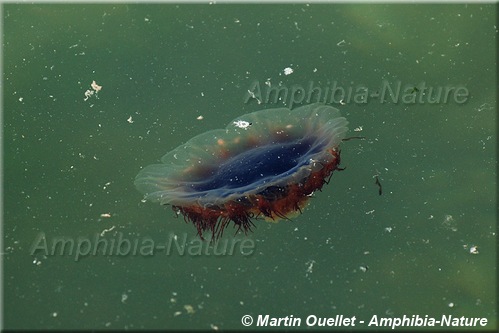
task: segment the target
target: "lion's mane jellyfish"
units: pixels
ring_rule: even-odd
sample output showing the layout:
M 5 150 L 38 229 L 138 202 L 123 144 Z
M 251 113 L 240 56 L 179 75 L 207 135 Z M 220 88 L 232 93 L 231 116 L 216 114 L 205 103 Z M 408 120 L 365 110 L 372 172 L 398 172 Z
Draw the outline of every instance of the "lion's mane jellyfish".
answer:
M 200 237 L 207 231 L 211 232 L 211 239 L 215 240 L 222 236 L 224 230 L 231 222 L 246 233 L 254 226 L 254 222 L 261 218 L 272 221 L 286 219 L 293 214 L 300 213 L 313 193 L 323 187 L 329 180 L 333 172 L 339 169 L 340 157 L 339 145 L 347 132 L 347 120 L 333 107 L 320 104 L 311 104 L 291 110 L 284 108 L 266 109 L 243 115 L 231 121 L 225 129 L 212 130 L 197 136 L 162 157 L 160 164 L 149 165 L 141 170 L 135 180 L 135 186 L 148 200 L 171 205 L 175 211 L 182 214 L 185 220 L 194 224 Z

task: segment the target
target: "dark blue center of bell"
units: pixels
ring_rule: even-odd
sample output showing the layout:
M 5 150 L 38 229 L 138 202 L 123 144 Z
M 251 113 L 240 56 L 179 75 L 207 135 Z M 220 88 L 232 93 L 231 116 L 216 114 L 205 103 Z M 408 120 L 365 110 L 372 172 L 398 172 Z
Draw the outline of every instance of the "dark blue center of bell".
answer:
M 242 188 L 251 184 L 258 186 L 266 183 L 268 180 L 277 176 L 285 177 L 292 174 L 301 167 L 310 163 L 310 156 L 323 150 L 322 144 L 317 145 L 314 137 L 301 140 L 297 140 L 290 142 L 281 142 L 254 148 L 248 151 L 239 154 L 228 159 L 217 168 L 211 171 L 204 177 L 204 181 L 192 184 L 192 188 L 197 191 L 206 191 L 224 188 L 229 189 Z

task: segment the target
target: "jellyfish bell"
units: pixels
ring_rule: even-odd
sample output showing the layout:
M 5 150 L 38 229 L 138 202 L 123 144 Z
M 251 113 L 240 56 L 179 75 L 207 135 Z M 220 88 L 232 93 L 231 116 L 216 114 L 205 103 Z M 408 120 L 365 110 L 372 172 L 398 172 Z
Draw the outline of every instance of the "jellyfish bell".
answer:
M 225 129 L 212 130 L 197 136 L 163 156 L 160 163 L 147 166 L 140 171 L 135 180 L 135 186 L 148 200 L 171 205 L 173 209 L 182 214 L 185 220 L 194 224 L 201 239 L 205 231 L 211 231 L 213 241 L 221 237 L 225 228 L 233 221 L 238 230 L 250 231 L 256 220 L 262 218 L 272 221 L 288 218 L 295 213 L 301 213 L 311 195 L 328 181 L 334 171 L 339 169 L 340 157 L 339 145 L 346 134 L 348 122 L 337 109 L 321 104 L 310 104 L 292 110 L 285 108 L 265 109 L 240 116 L 229 123 Z

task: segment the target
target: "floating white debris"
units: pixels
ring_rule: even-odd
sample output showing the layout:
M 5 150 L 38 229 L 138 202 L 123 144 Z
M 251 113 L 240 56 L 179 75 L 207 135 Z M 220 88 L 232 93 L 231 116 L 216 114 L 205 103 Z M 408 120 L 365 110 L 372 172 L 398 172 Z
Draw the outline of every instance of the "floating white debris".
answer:
M 84 94 L 85 96 L 84 101 L 88 100 L 88 98 L 90 98 L 94 93 L 94 91 L 90 90 L 86 90 Z
M 196 312 L 195 311 L 192 305 L 184 305 L 184 308 L 188 314 L 192 314 Z
M 308 260 L 305 264 L 307 267 L 306 272 L 308 276 L 309 272 L 310 274 L 313 273 L 313 267 L 316 262 L 314 261 L 316 260 Z
M 363 130 L 363 126 L 359 126 L 353 130 L 356 132 L 359 132 Z
M 252 123 L 246 121 L 240 120 L 236 121 L 234 121 L 233 124 L 237 127 L 243 129 L 247 130 L 246 129 L 253 124 L 250 124 Z
M 283 71 L 285 75 L 289 75 L 293 73 L 293 69 L 290 67 L 288 67 L 283 70 Z
M 109 232 L 115 229 L 115 226 L 112 226 L 112 227 L 108 229 L 104 229 L 100 234 L 101 237 L 104 237 L 105 233 Z
M 94 79 L 91 84 L 92 89 L 96 92 L 99 92 L 102 88 L 102 86 L 99 86 Z
M 91 89 L 86 90 L 84 94 L 85 96 L 84 101 L 88 100 L 89 98 L 95 94 L 96 94 L 97 97 L 97 93 L 102 89 L 102 86 L 98 85 L 94 79 L 91 84 L 92 91 Z

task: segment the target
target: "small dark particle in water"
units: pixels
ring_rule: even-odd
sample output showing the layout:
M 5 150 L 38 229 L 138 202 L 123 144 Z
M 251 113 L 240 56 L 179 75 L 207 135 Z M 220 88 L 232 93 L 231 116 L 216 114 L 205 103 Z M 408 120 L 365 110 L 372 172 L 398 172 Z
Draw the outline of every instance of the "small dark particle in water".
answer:
M 413 88 L 410 92 L 410 94 L 418 93 L 420 91 L 417 87 L 413 87 Z
M 382 195 L 382 186 L 379 180 L 379 176 L 377 174 L 375 177 L 376 179 L 375 184 L 378 186 L 379 190 L 378 189 L 379 195 Z

